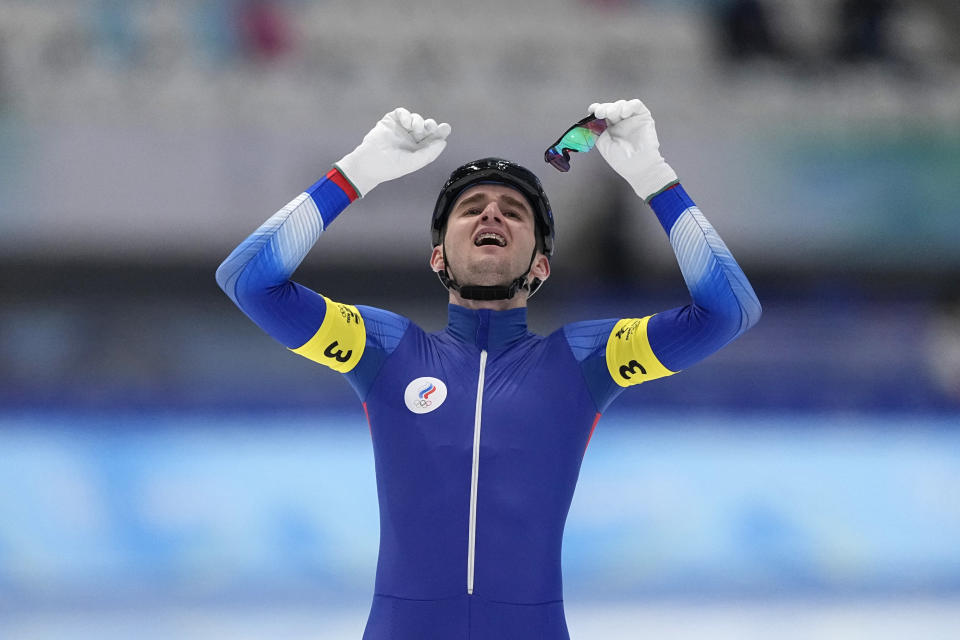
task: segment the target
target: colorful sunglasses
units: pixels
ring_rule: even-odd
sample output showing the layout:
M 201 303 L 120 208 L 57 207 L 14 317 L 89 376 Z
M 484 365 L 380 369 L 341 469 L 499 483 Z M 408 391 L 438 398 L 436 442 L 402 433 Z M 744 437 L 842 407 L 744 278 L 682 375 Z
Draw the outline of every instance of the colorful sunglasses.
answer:
M 570 168 L 570 152 L 589 152 L 595 145 L 598 137 L 605 131 L 608 126 L 606 120 L 593 115 L 589 115 L 568 128 L 558 140 L 545 151 L 544 160 L 552 165 L 560 171 L 567 172 Z

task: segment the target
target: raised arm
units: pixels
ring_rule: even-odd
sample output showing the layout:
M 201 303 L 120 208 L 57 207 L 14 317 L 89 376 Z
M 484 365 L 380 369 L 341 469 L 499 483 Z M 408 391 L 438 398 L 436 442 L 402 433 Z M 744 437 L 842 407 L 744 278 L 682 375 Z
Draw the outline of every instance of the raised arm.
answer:
M 324 177 L 272 216 L 232 251 L 216 271 L 216 280 L 227 295 L 246 315 L 271 336 L 289 348 L 296 348 L 307 342 L 321 324 L 325 315 L 326 301 L 322 296 L 290 280 L 291 276 L 329 224 L 359 195 L 338 169 L 334 168 Z
M 328 299 L 290 280 L 293 273 L 330 223 L 353 200 L 366 194 L 380 183 L 413 172 L 435 159 L 445 146 L 451 128 L 400 107 L 384 116 L 356 149 L 336 163 L 333 170 L 271 217 L 235 249 L 219 267 L 216 274 L 218 284 L 236 305 L 261 328 L 291 350 L 345 373 L 357 364 L 363 349 L 363 319 L 355 307 L 336 303 L 340 313 L 327 315 Z M 334 346 L 335 335 L 348 335 L 361 342 L 356 350 L 343 347 L 345 338 Z
M 619 385 L 626 386 L 644 381 L 645 376 L 637 374 L 643 362 L 634 356 L 649 353 L 653 358 L 650 368 L 666 375 L 683 369 L 713 353 L 740 335 L 757 322 L 761 314 L 761 306 L 748 280 L 719 236 L 678 182 L 676 174 L 660 155 L 659 144 L 651 112 L 639 99 L 591 105 L 590 112 L 607 120 L 609 126 L 597 142 L 597 148 L 614 170 L 627 180 L 639 197 L 650 204 L 668 235 L 692 299 L 690 304 L 645 318 L 621 320 L 614 328 L 608 346 L 608 367 Z M 631 370 L 631 361 L 639 364 Z
M 567 328 L 568 339 L 584 369 L 598 405 L 602 410 L 622 388 L 676 373 L 715 352 L 753 326 L 761 316 L 761 306 L 747 278 L 717 233 L 679 183 L 676 173 L 661 156 L 653 119 L 648 109 L 638 100 L 590 105 L 591 113 L 608 121 L 608 129 L 597 139 L 597 148 L 615 171 L 627 180 L 638 196 L 650 205 L 668 236 L 692 299 L 687 305 L 644 317 L 576 324 Z

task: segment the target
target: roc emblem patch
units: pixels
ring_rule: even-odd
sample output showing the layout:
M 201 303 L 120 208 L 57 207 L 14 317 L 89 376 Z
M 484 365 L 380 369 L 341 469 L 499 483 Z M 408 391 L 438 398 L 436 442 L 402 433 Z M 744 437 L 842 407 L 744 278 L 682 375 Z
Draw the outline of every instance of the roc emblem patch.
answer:
M 447 394 L 447 388 L 443 381 L 433 377 L 421 377 L 415 379 L 408 384 L 404 393 L 404 400 L 408 409 L 415 414 L 425 414 L 437 409 L 445 401 Z

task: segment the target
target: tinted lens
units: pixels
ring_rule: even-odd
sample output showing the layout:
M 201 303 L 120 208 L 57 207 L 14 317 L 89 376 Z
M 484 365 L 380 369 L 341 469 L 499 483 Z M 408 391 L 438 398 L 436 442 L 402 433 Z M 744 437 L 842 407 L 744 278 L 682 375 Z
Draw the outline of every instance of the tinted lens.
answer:
M 607 121 L 591 115 L 579 121 L 569 128 L 545 153 L 545 160 L 561 171 L 568 171 L 570 167 L 569 158 L 569 152 L 588 152 L 595 146 L 597 139 L 607 127 Z
M 570 167 L 568 152 L 559 153 L 555 147 L 552 147 L 546 151 L 544 157 L 545 161 L 549 163 L 559 170 L 564 172 L 569 171 Z

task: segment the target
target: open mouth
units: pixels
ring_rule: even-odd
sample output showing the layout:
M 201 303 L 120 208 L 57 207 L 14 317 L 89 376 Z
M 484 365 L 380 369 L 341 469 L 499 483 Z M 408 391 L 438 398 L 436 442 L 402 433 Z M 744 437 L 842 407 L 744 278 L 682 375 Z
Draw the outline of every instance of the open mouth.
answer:
M 506 247 L 506 239 L 502 236 L 493 232 L 484 232 L 479 234 L 475 239 L 475 246 L 485 246 L 492 245 L 502 247 Z

